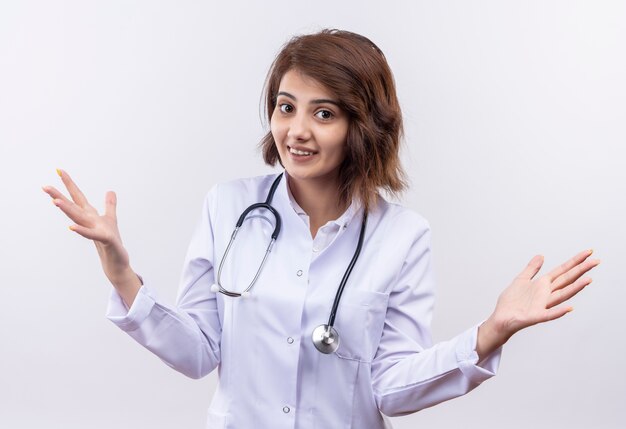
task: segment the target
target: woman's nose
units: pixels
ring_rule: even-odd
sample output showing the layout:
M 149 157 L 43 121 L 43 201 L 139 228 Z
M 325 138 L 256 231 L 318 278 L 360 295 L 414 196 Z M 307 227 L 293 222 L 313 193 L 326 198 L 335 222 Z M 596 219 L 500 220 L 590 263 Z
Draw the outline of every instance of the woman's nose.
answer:
M 311 138 L 311 131 L 309 121 L 305 114 L 297 114 L 292 116 L 289 123 L 289 128 L 287 133 L 288 137 L 294 140 L 301 141 L 305 141 Z

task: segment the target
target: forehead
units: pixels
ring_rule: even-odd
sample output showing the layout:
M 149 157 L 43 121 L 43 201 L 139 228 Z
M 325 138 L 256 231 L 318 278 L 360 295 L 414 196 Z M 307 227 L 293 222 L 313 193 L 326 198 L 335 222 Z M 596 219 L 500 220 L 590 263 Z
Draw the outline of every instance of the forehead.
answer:
M 280 81 L 279 88 L 279 92 L 286 92 L 299 98 L 299 96 L 305 98 L 324 98 L 333 99 L 337 98 L 335 94 L 332 91 L 317 80 L 310 77 L 295 69 L 291 69 L 284 74 Z

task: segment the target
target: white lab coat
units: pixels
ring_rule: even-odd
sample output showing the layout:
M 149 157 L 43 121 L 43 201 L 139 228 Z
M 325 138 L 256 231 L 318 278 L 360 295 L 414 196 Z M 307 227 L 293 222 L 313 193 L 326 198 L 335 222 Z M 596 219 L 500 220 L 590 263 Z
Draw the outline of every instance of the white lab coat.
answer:
M 129 310 L 116 293 L 112 293 L 107 317 L 176 370 L 198 379 L 218 367 L 219 385 L 209 408 L 208 429 L 286 428 L 307 429 L 318 428 L 390 428 L 386 416 L 404 415 L 464 394 L 495 374 L 500 359 L 500 350 L 478 364 L 475 349 L 477 326 L 446 342 L 431 345 L 430 326 L 434 299 L 428 222 L 410 210 L 382 199 L 370 210 L 363 248 L 341 299 L 335 324 L 342 340 L 338 351 L 327 356 L 317 351 L 311 341 L 312 329 L 327 321 L 336 290 L 355 249 L 363 213 L 356 203 L 328 229 L 324 243 L 314 242 L 308 227 L 294 209 L 285 179 L 281 180 L 272 203 L 282 216 L 282 230 L 249 299 L 227 297 L 210 291 L 218 267 L 239 214 L 252 203 L 264 201 L 275 174 L 216 185 L 207 195 L 199 225 L 193 235 L 184 266 L 176 308 L 169 307 L 155 300 L 145 284 Z M 226 289 L 243 290 L 254 276 L 273 228 L 258 211 L 240 232 L 222 273 L 222 284 Z

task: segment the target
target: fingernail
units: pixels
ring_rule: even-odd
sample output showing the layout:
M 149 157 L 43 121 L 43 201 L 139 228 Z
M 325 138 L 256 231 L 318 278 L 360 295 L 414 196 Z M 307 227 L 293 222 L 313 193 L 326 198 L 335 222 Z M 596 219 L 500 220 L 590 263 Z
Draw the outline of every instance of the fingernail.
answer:
M 573 307 L 569 307 L 567 310 L 567 313 L 571 312 L 575 309 Z
M 59 177 L 62 177 L 62 170 L 57 168 L 56 171 Z
M 70 231 L 74 231 L 74 227 L 75 226 L 71 225 L 68 227 Z
M 589 249 L 588 252 L 589 256 L 590 255 L 595 251 L 593 249 Z

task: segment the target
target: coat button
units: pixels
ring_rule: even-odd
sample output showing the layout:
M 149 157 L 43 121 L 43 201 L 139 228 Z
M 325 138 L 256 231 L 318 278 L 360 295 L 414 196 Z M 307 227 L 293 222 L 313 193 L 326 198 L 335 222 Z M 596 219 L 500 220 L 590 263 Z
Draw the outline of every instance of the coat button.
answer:
M 294 343 L 294 339 L 292 337 L 288 337 L 287 340 L 288 344 L 292 344 Z
M 300 276 L 298 277 L 302 276 L 303 272 L 302 270 L 298 270 L 296 274 L 298 275 L 296 276 Z
M 287 414 L 288 413 L 290 412 L 290 408 L 288 406 L 284 406 L 283 408 L 283 412 Z

